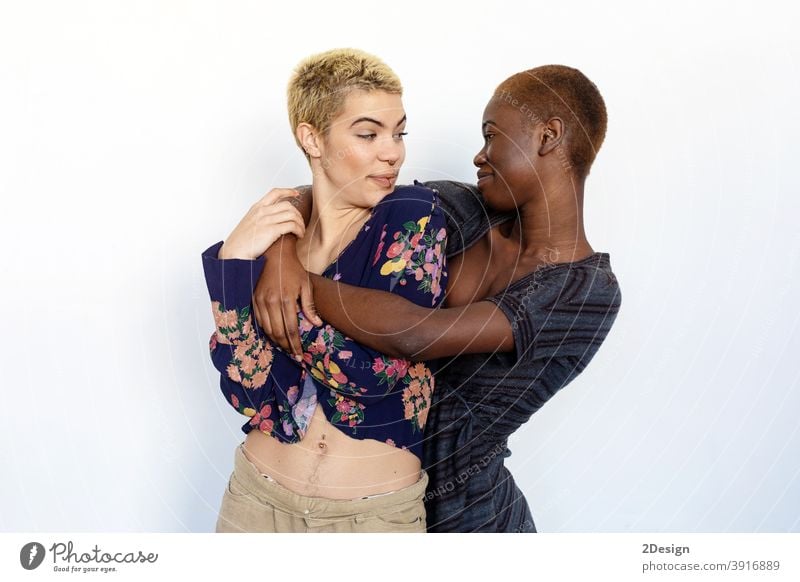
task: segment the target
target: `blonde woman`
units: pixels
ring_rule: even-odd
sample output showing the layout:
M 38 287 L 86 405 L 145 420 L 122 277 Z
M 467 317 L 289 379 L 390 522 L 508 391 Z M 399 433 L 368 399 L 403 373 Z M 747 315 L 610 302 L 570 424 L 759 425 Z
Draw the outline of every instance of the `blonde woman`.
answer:
M 359 345 L 321 320 L 312 321 L 298 312 L 302 356 L 296 359 L 270 342 L 253 318 L 252 292 L 267 259 L 262 255 L 283 233 L 298 235 L 297 252 L 308 272 L 354 285 L 392 292 L 424 307 L 435 307 L 442 302 L 446 280 L 444 251 L 446 244 L 445 221 L 434 191 L 419 185 L 394 188 L 405 155 L 404 132 L 406 121 L 401 84 L 390 68 L 374 56 L 352 49 L 338 49 L 309 57 L 297 67 L 288 88 L 289 118 L 298 146 L 303 150 L 312 171 L 312 212 L 308 228 L 291 200 L 296 191 L 274 189 L 252 207 L 227 239 L 204 251 L 202 258 L 216 326 L 210 341 L 211 359 L 220 373 L 220 387 L 228 403 L 249 419 L 242 428 L 247 437 L 235 450 L 234 469 L 223 497 L 216 528 L 217 532 L 359 532 L 364 531 L 425 532 L 426 524 L 423 500 L 428 477 L 421 467 L 422 437 L 434 385 L 432 371 L 423 363 L 390 357 Z

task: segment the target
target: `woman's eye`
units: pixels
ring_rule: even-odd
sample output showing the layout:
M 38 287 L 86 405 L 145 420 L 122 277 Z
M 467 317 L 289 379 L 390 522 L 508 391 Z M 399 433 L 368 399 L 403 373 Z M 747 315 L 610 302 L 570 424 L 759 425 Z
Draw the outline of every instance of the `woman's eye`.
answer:
M 484 139 L 486 142 L 490 141 L 494 134 L 484 134 Z
M 394 138 L 397 140 L 403 140 L 403 137 L 407 135 L 407 132 L 401 132 L 399 133 L 394 135 Z
M 376 136 L 377 135 L 373 133 L 371 134 L 358 134 L 358 137 L 366 140 L 369 141 L 373 140 Z

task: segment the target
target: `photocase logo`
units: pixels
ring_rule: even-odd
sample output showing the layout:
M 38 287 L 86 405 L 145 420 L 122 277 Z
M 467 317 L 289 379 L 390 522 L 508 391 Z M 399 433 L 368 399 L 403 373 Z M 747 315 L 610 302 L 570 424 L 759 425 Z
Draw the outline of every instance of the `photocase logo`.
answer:
M 37 542 L 29 542 L 23 546 L 20 552 L 20 562 L 23 568 L 27 570 L 32 570 L 41 565 L 45 557 L 45 549 L 43 545 Z
M 97 543 L 87 551 L 76 550 L 72 540 L 65 542 L 55 542 L 47 549 L 39 542 L 29 542 L 20 549 L 20 565 L 27 570 L 34 570 L 42 564 L 48 553 L 52 559 L 52 567 L 54 572 L 79 572 L 83 573 L 96 572 L 102 573 L 117 572 L 123 563 L 127 567 L 132 564 L 153 563 L 157 561 L 159 554 L 151 552 L 145 554 L 140 550 L 136 552 L 111 552 L 103 551 Z

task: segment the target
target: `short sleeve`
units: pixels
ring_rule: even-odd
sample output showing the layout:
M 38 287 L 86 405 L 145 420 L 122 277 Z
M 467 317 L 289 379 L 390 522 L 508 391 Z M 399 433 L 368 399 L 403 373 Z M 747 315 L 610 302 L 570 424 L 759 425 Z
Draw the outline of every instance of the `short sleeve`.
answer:
M 498 305 L 510 321 L 514 337 L 517 362 L 521 362 L 571 356 L 584 359 L 593 355 L 602 343 L 611 328 L 619 309 L 621 298 L 617 281 L 610 269 L 583 263 L 580 267 L 556 266 L 520 279 L 499 294 L 486 299 Z
M 484 198 L 475 185 L 454 181 L 429 181 L 422 184 L 434 190 L 437 194 L 440 206 L 446 221 L 446 226 L 448 234 L 447 256 L 451 257 L 460 253 L 470 246 L 493 226 L 513 217 L 513 213 L 501 213 L 487 206 Z

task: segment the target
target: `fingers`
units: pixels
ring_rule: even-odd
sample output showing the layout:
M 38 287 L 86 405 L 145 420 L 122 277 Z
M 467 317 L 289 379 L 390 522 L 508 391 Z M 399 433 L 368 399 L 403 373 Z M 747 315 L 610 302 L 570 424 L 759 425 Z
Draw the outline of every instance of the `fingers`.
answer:
M 289 233 L 295 234 L 298 238 L 302 238 L 305 233 L 305 228 L 303 224 L 299 224 L 295 221 L 288 221 L 277 225 L 277 232 L 282 235 Z
M 261 274 L 254 290 L 252 300 L 256 321 L 269 338 L 272 334 L 272 328 L 268 313 L 266 309 L 265 300 L 265 290 L 268 285 L 268 278 L 267 271 L 265 268 Z
M 296 210 L 293 209 L 289 211 L 284 211 L 273 214 L 267 217 L 262 217 L 262 221 L 268 220 L 269 224 L 283 223 L 281 222 L 293 221 L 299 224 L 304 226 L 302 218 Z
M 306 226 L 301 214 L 294 208 L 290 206 L 281 206 L 280 204 L 268 209 L 261 209 L 258 219 L 258 227 L 263 233 L 269 229 L 277 229 L 281 234 L 285 234 L 285 229 L 288 228 L 287 223 L 296 223 L 297 229 L 290 230 L 300 238 L 304 237 Z
M 285 188 L 274 188 L 262 197 L 255 205 L 264 205 L 268 206 L 273 204 L 277 201 L 284 197 L 296 198 L 300 194 L 297 190 Z
M 301 286 L 301 301 L 303 312 L 308 320 L 317 326 L 321 326 L 323 323 L 314 306 L 313 293 L 313 284 L 308 280 Z
M 292 206 L 292 207 L 297 208 L 300 206 L 300 195 L 299 191 L 293 190 L 291 195 L 282 197 L 276 203 L 286 202 Z
M 253 304 L 256 320 L 265 333 L 268 337 L 272 337 L 272 327 L 266 310 L 258 295 L 254 295 L 253 300 Z
M 283 200 L 270 205 L 259 205 L 258 208 L 261 213 L 266 216 L 274 214 L 278 212 L 289 211 L 295 212 L 299 215 L 301 214 L 294 204 L 287 200 Z
M 271 224 L 268 231 L 264 228 L 264 237 L 258 242 L 258 248 L 264 248 L 263 254 L 267 253 L 282 236 L 290 233 L 295 235 L 299 239 L 305 235 L 305 225 L 301 222 L 297 220 L 288 220 L 283 222 L 275 224 Z
M 266 307 L 270 321 L 272 324 L 272 332 L 270 336 L 287 354 L 292 352 L 286 337 L 285 327 L 283 323 L 283 311 L 281 303 L 281 297 L 276 293 L 271 293 L 266 299 Z
M 302 357 L 303 351 L 298 328 L 297 305 L 296 298 L 287 294 L 282 297 L 281 303 L 284 327 L 288 343 L 295 358 Z

